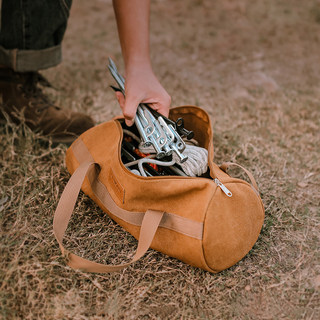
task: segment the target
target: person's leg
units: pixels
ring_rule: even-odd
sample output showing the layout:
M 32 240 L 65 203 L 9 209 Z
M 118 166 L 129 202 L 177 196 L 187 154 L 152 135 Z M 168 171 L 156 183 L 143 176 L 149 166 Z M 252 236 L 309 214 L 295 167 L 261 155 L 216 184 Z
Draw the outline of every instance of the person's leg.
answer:
M 2 0 L 1 15 L 0 46 L 0 99 L 0 109 L 9 115 L 11 119 L 17 122 L 24 116 L 25 121 L 32 129 L 41 131 L 45 134 L 52 136 L 53 140 L 59 142 L 70 142 L 81 133 L 94 125 L 93 120 L 84 114 L 73 112 L 54 106 L 39 88 L 38 83 L 44 83 L 43 77 L 36 71 L 58 65 L 61 60 L 61 44 L 66 28 L 72 0 L 58 0 L 54 1 L 34 0 Z
M 2 0 L 1 17 L 0 44 L 0 65 L 4 65 L 18 72 L 36 71 L 57 65 L 61 62 L 61 43 L 66 29 L 72 0 L 58 0 L 54 1 L 34 0 Z

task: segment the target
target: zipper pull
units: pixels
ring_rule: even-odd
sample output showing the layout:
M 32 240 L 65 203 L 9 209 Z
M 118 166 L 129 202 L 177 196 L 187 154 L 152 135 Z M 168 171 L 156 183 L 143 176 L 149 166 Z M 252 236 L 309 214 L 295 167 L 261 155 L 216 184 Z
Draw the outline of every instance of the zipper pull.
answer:
M 219 179 L 215 178 L 214 181 L 217 185 L 217 186 L 221 188 L 221 189 L 228 197 L 232 197 L 232 193 L 231 192 L 225 185 L 221 183 Z

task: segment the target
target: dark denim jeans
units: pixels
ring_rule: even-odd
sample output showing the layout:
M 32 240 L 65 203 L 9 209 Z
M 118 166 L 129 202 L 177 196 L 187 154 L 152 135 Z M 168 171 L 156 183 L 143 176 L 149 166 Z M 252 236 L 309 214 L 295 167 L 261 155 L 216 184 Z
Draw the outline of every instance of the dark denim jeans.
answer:
M 61 62 L 61 44 L 67 25 L 72 0 L 2 0 L 1 13 L 0 52 L 0 65 L 4 65 L 10 67 L 16 71 L 24 72 L 27 71 L 35 71 L 48 68 L 56 65 Z

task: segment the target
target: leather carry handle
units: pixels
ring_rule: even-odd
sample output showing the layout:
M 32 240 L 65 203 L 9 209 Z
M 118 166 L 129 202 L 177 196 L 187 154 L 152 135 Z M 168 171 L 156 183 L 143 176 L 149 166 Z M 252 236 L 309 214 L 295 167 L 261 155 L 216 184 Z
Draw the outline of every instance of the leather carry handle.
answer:
M 236 163 L 230 162 L 224 162 L 219 166 L 221 170 L 223 170 L 225 173 L 229 167 L 234 166 L 238 167 L 245 171 L 249 178 L 254 191 L 259 195 L 259 190 L 256 182 L 251 172 L 246 169 L 242 166 Z
M 74 269 L 80 269 L 87 272 L 103 273 L 106 272 L 113 272 L 121 270 L 138 260 L 144 255 L 150 246 L 163 216 L 164 212 L 152 210 L 147 210 L 142 221 L 137 249 L 134 256 L 130 262 L 118 265 L 107 265 L 94 262 L 83 258 L 68 251 L 63 245 L 63 238 L 74 209 L 82 184 L 89 170 L 94 168 L 96 164 L 95 162 L 83 162 L 75 171 L 68 182 L 62 194 L 55 212 L 54 214 L 53 229 L 54 234 L 59 244 L 63 256 L 67 258 L 67 264 Z

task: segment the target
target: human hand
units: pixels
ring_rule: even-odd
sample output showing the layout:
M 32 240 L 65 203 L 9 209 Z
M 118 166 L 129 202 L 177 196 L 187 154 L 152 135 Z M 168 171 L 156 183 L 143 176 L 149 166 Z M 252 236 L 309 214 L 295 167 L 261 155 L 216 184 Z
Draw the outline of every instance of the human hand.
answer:
M 133 125 L 137 108 L 140 103 L 147 103 L 152 108 L 156 110 L 163 115 L 167 117 L 169 113 L 169 109 L 171 102 L 171 98 L 169 95 L 159 82 L 152 70 L 150 66 L 135 66 L 128 69 L 126 73 L 125 86 L 125 98 L 121 92 L 115 92 L 124 116 L 126 124 L 129 126 Z

